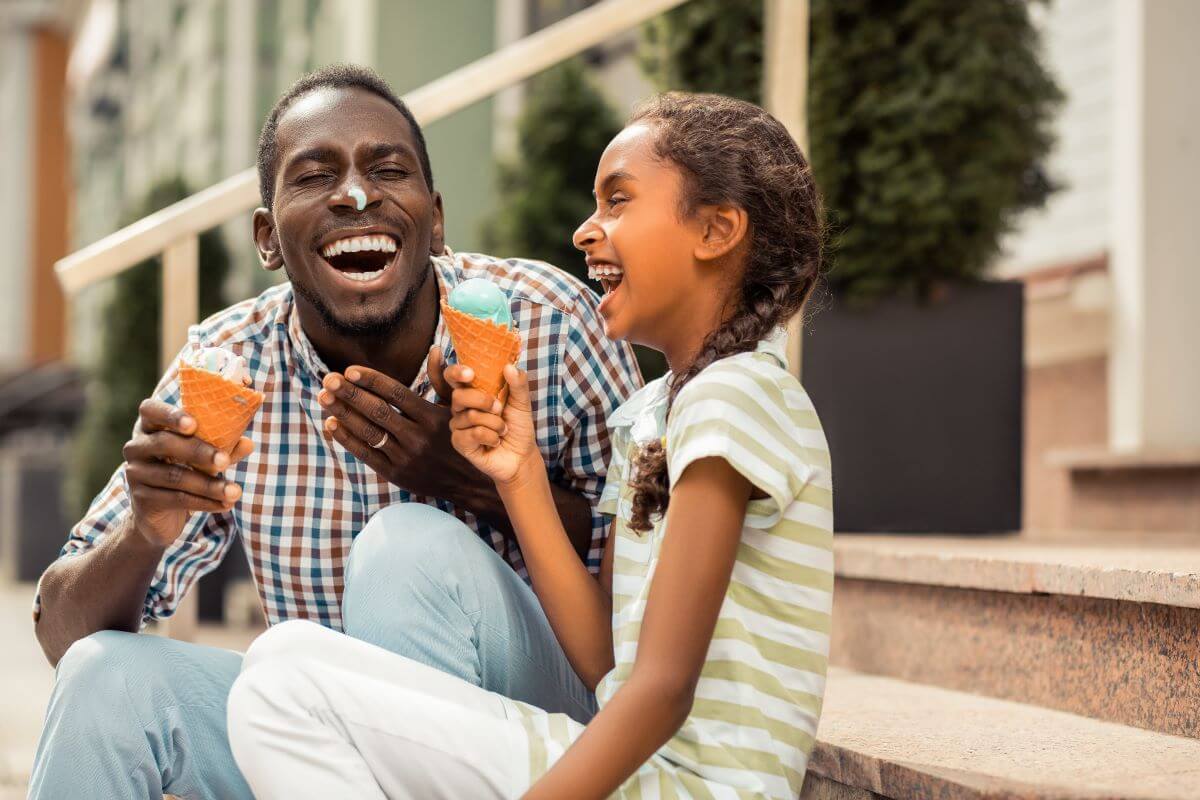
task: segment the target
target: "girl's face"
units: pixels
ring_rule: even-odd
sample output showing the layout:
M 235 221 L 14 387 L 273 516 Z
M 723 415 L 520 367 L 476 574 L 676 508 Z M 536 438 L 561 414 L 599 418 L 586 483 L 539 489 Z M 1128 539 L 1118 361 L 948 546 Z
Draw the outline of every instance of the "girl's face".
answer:
M 574 232 L 574 245 L 586 253 L 590 277 L 600 280 L 605 294 L 599 308 L 609 337 L 648 345 L 669 354 L 672 342 L 685 329 L 688 315 L 696 313 L 692 300 L 704 283 L 695 254 L 703 238 L 703 223 L 681 218 L 682 177 L 678 168 L 654 155 L 654 128 L 640 122 L 625 129 L 607 146 L 598 166 L 594 188 L 597 210 Z

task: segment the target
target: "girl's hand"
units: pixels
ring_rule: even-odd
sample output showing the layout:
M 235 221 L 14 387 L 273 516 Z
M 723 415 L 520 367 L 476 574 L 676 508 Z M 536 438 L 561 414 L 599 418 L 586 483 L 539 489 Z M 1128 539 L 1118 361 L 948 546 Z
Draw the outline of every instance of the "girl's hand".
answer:
M 511 365 L 505 367 L 504 376 L 508 386 L 507 402 L 503 403 L 471 385 L 474 376 L 473 369 L 457 363 L 444 369 L 444 377 L 452 388 L 450 429 L 453 447 L 473 465 L 491 478 L 499 487 L 516 482 L 533 463 L 544 473 L 540 454 L 536 446 L 528 384 L 526 373 Z

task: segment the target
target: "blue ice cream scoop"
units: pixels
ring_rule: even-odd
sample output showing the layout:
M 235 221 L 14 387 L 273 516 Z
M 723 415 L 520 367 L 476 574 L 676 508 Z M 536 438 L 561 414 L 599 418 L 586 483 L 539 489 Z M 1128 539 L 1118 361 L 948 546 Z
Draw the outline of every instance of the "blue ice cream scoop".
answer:
M 509 300 L 505 293 L 493 282 L 482 278 L 473 278 L 458 284 L 450 293 L 448 301 L 450 306 L 460 312 L 482 319 L 487 319 L 506 328 L 512 328 L 512 320 Z

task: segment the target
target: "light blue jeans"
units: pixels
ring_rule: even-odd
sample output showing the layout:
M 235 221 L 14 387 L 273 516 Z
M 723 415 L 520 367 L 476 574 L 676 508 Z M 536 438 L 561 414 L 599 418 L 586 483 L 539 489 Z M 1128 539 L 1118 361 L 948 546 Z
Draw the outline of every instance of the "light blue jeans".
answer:
M 203 798 L 234 800 L 253 797 L 233 760 L 226 731 L 226 699 L 243 661 L 240 653 L 144 635 L 105 631 L 76 642 L 61 659 L 35 762 L 29 796 L 36 800 L 143 798 L 158 800 L 167 792 L 191 800 Z M 569 666 L 533 593 L 489 546 L 458 520 L 424 504 L 402 504 L 379 511 L 355 539 L 347 568 L 342 610 L 346 633 L 439 669 L 495 692 L 588 722 L 595 711 L 595 699 Z

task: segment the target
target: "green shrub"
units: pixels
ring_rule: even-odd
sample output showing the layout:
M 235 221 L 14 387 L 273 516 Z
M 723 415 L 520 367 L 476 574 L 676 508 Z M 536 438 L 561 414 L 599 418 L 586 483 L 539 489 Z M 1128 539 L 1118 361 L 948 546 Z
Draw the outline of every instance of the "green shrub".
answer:
M 122 459 L 121 449 L 130 436 L 140 402 L 149 397 L 161 376 L 159 348 L 161 293 L 161 258 L 151 258 L 114 277 L 114 293 L 104 309 L 101 333 L 104 345 L 98 362 L 89 377 L 88 402 L 75 443 L 68 488 L 68 505 L 76 518 L 82 517 L 94 496 L 103 488 Z M 225 307 L 222 288 L 229 269 L 229 256 L 218 231 L 202 233 L 199 246 L 200 292 L 200 319 Z M 191 194 L 180 179 L 171 179 L 154 186 L 143 202 L 126 217 L 125 224 L 139 219 Z
M 980 279 L 1022 210 L 1041 206 L 1054 188 L 1043 166 L 1052 144 L 1051 122 L 1062 95 L 1040 61 L 1038 37 L 1025 0 L 812 0 L 808 119 L 809 153 L 834 232 L 829 280 L 834 290 L 854 301 L 898 293 L 928 294 L 941 282 Z M 714 91 L 757 101 L 761 99 L 762 0 L 693 0 L 646 27 L 642 60 L 660 87 L 696 91 Z

